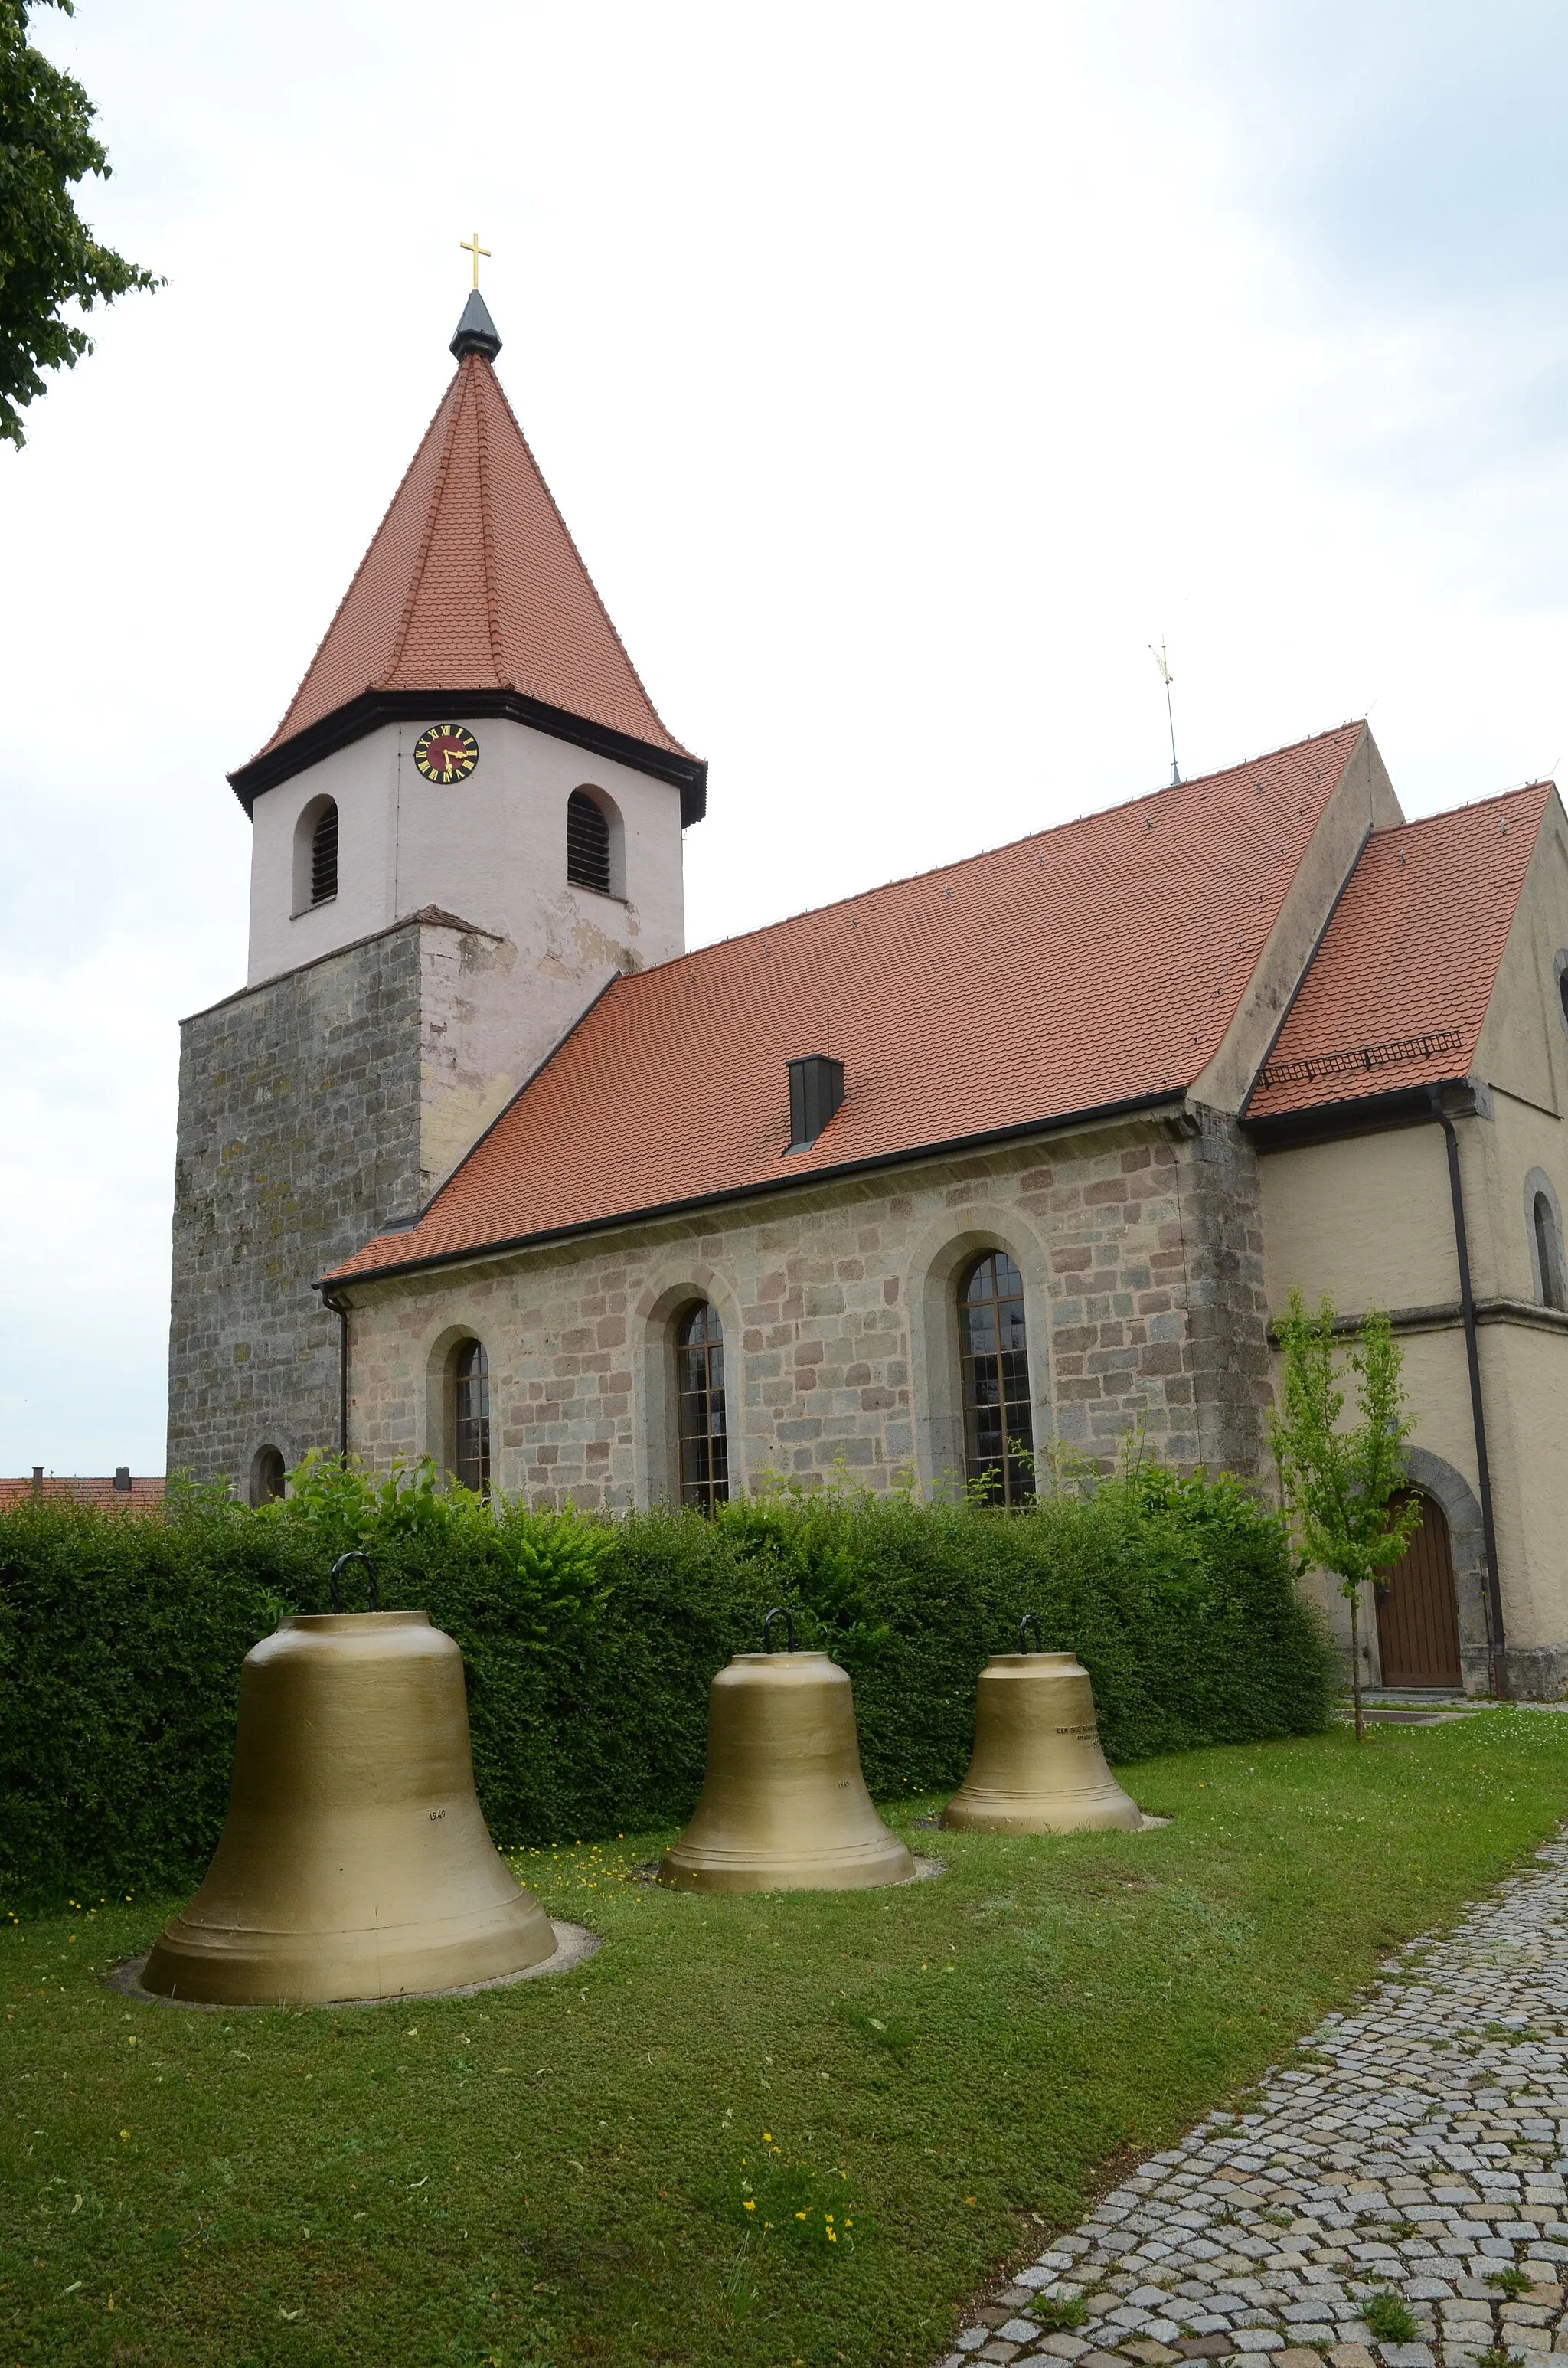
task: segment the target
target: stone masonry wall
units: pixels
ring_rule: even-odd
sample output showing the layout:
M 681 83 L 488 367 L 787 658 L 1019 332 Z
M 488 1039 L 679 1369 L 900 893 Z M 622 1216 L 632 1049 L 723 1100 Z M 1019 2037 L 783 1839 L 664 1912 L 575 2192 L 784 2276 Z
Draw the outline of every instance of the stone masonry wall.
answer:
M 417 1206 L 420 1173 L 421 930 L 409 924 L 235 996 L 186 1022 L 182 1033 L 170 1345 L 168 1468 L 208 1479 L 227 1474 L 244 1490 L 257 1449 L 274 1445 L 291 1467 L 310 1447 L 336 1448 L 338 1429 L 338 1324 L 311 1283 L 387 1221 Z
M 1230 1121 L 1204 1113 L 1061 1134 L 1027 1146 L 820 1187 L 488 1262 L 352 1288 L 350 1443 L 373 1467 L 426 1452 L 450 1463 L 445 1376 L 462 1340 L 481 1338 L 490 1358 L 494 1481 L 541 1502 L 622 1508 L 675 1495 L 673 1328 L 681 1309 L 700 1295 L 718 1308 L 727 1346 L 732 1486 L 754 1485 L 772 1472 L 810 1486 L 840 1475 L 873 1489 L 952 1487 L 962 1470 L 955 1286 L 968 1260 L 990 1246 L 1007 1248 L 1024 1275 L 1037 1442 L 1055 1438 L 1109 1464 L 1127 1431 L 1141 1424 L 1153 1451 L 1175 1463 L 1257 1471 L 1268 1374 L 1256 1160 Z

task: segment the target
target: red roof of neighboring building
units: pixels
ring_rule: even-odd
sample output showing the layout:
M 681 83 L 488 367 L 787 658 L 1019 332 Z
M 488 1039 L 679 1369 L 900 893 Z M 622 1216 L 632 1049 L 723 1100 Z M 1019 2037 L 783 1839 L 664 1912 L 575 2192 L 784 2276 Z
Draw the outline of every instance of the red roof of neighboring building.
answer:
M 1354 870 L 1245 1110 L 1251 1120 L 1463 1077 L 1469 1074 L 1552 785 L 1534 784 L 1494 799 L 1373 834 Z
M 688 757 L 656 712 L 593 585 L 487 358 L 466 354 L 284 718 L 251 766 L 368 692 L 474 693 L 507 689 L 677 757 Z
M 131 1476 L 129 1487 L 117 1488 L 113 1477 L 59 1477 L 49 1475 L 36 1481 L 32 1478 L 0 1478 L 0 1512 L 35 1501 L 61 1501 L 125 1509 L 151 1509 L 163 1505 L 166 1486 L 165 1476 Z
M 737 1191 L 1184 1089 L 1221 1045 L 1320 818 L 1366 730 L 1355 723 L 1271 755 L 615 981 L 434 1199 L 415 1227 L 381 1235 L 335 1271 L 343 1279 Z M 788 1060 L 825 1051 L 845 1064 L 846 1099 L 816 1144 L 789 1157 Z

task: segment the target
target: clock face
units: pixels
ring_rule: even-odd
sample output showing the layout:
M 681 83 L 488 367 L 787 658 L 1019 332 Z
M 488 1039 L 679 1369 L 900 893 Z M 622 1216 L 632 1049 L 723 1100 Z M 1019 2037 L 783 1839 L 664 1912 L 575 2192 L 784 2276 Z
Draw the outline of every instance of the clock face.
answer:
M 479 754 L 477 739 L 465 728 L 457 724 L 443 724 L 428 727 L 416 741 L 414 752 L 415 764 L 421 776 L 431 782 L 446 785 L 465 780 L 475 770 Z

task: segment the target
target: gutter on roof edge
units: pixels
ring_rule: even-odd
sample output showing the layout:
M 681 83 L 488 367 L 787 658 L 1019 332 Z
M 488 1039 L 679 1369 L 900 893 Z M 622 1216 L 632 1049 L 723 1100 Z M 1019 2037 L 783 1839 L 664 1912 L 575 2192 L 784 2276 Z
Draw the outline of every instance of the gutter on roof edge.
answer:
M 907 1148 L 842 1165 L 764 1179 L 721 1193 L 710 1193 L 617 1212 L 612 1215 L 386 1265 L 350 1274 L 338 1269 L 316 1279 L 310 1287 L 324 1293 L 454 1265 L 507 1256 L 702 1210 L 726 1206 L 789 1190 L 801 1190 L 920 1161 L 937 1159 L 1169 1108 L 1173 1133 L 1196 1133 L 1199 1123 L 1187 1109 L 1186 1087 L 1093 1107 L 1058 1117 Z

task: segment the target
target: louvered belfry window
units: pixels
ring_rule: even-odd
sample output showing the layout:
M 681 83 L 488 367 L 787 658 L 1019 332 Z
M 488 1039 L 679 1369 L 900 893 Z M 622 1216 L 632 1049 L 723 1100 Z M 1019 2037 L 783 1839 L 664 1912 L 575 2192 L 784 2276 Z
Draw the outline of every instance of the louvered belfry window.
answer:
M 569 882 L 608 894 L 611 890 L 611 858 L 609 821 L 603 809 L 586 791 L 573 791 L 567 805 L 567 874 Z
M 727 1433 L 722 1330 L 716 1310 L 704 1301 L 688 1309 L 676 1327 L 677 1390 L 681 1503 L 705 1510 L 728 1499 Z
M 311 904 L 315 906 L 336 896 L 338 884 L 338 811 L 334 802 L 327 801 L 315 822 L 312 843 L 311 875 Z
M 491 1467 L 490 1444 L 490 1395 L 487 1355 L 482 1343 L 472 1339 L 459 1349 L 454 1372 L 454 1475 L 460 1486 L 483 1496 L 489 1491 Z
M 987 1253 L 963 1273 L 959 1291 L 966 1475 L 971 1497 L 987 1504 L 1014 1508 L 1033 1500 L 1032 1421 L 1022 1278 L 1014 1261 L 1002 1250 Z

